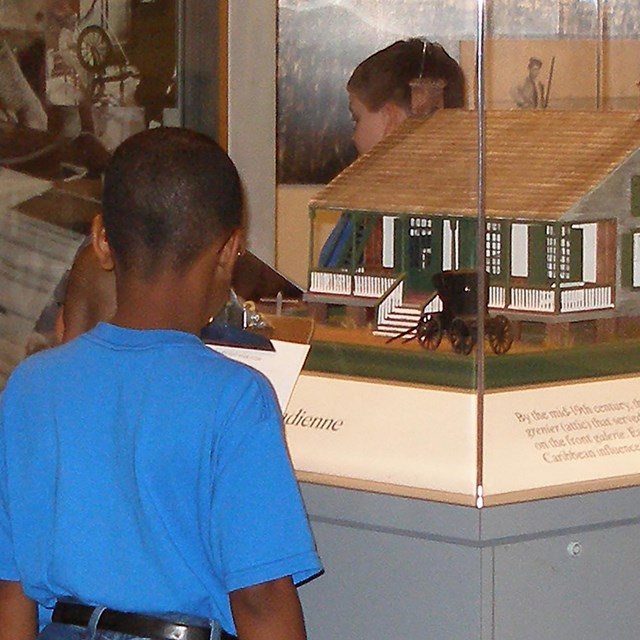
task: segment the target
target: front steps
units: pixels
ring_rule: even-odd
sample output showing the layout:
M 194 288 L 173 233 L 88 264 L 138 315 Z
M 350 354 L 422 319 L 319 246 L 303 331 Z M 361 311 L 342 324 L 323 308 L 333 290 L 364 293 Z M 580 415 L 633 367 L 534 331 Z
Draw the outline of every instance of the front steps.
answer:
M 405 302 L 389 314 L 373 332 L 373 335 L 389 338 L 397 336 L 402 333 L 407 332 L 405 337 L 409 338 L 415 335 L 415 328 L 420 318 L 422 311 L 422 307 L 417 304 L 413 304 Z

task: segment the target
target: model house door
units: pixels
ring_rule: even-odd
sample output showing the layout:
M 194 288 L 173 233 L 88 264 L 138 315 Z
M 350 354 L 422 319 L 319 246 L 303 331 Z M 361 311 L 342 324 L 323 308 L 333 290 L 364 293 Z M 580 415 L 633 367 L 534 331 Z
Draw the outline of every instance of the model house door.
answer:
M 441 252 L 442 240 L 441 236 L 442 220 L 420 216 L 409 216 L 405 221 L 403 242 L 405 254 L 405 267 L 407 275 L 407 283 L 410 289 L 416 291 L 425 292 L 433 290 L 432 279 L 433 274 L 441 270 Z

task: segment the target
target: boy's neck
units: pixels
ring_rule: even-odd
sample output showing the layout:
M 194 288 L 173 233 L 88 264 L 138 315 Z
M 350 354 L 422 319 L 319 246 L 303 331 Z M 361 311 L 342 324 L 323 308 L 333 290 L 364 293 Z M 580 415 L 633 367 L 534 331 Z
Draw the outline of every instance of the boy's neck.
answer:
M 170 329 L 183 331 L 199 335 L 202 329 L 224 306 L 229 296 L 234 265 L 240 250 L 242 235 L 240 230 L 235 230 L 227 239 L 213 241 L 195 257 L 190 262 L 184 269 L 176 270 L 168 260 L 151 278 L 145 277 L 134 268 L 124 269 L 115 261 L 116 296 L 117 310 L 111 322 L 121 327 L 136 329 Z
M 117 310 L 112 320 L 113 324 L 126 328 L 137 329 L 166 329 L 182 331 L 198 335 L 208 319 L 204 301 L 206 293 L 201 290 L 195 290 L 188 279 L 164 277 L 150 282 L 129 277 L 117 285 Z

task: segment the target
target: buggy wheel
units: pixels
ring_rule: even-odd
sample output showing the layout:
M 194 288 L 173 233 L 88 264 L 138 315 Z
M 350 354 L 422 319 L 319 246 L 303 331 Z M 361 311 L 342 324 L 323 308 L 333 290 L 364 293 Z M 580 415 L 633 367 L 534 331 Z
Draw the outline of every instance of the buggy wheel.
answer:
M 78 37 L 77 46 L 77 53 L 79 61 L 83 68 L 93 73 L 100 73 L 106 68 L 108 61 L 112 55 L 113 47 L 108 35 L 104 29 L 95 25 L 84 28 Z
M 475 336 L 467 323 L 460 318 L 454 318 L 449 327 L 448 334 L 453 350 L 457 353 L 467 355 L 471 352 L 475 343 Z
M 512 327 L 510 321 L 504 315 L 500 314 L 491 321 L 488 334 L 489 343 L 494 353 L 499 355 L 507 352 L 511 348 L 514 338 Z
M 433 350 L 437 350 L 441 342 L 443 333 L 441 321 L 438 317 L 432 316 L 424 322 L 420 321 L 417 330 L 417 336 L 419 344 L 426 349 Z

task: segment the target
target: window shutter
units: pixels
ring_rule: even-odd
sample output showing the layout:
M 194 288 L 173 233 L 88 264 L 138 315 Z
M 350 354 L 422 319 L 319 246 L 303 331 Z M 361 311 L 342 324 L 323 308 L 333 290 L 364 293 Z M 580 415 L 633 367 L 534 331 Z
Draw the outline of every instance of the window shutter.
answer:
M 529 228 L 529 280 L 531 284 L 547 286 L 549 282 L 546 265 L 547 252 L 546 245 L 546 233 L 545 224 L 531 224 Z
M 498 279 L 506 284 L 509 280 L 510 272 L 511 240 L 511 225 L 505 222 L 501 222 L 501 228 L 500 232 L 501 236 L 501 254 L 500 258 L 501 262 L 501 277 Z
M 634 259 L 633 252 L 633 233 L 625 233 L 622 235 L 621 250 L 621 280 L 622 286 L 629 288 L 633 287 L 633 263 Z
M 636 175 L 631 177 L 631 205 L 630 209 L 631 211 L 631 215 L 635 217 L 640 217 L 640 175 Z
M 459 254 L 459 264 L 461 269 L 467 269 L 475 267 L 476 261 L 477 220 L 470 218 L 463 218 L 459 220 L 459 235 L 460 239 Z
M 571 228 L 570 233 L 570 281 L 575 282 L 583 280 L 583 230 L 578 228 Z
M 443 217 L 436 216 L 431 219 L 432 226 L 431 227 L 431 269 L 436 272 L 441 270 L 442 260 L 443 227 Z

